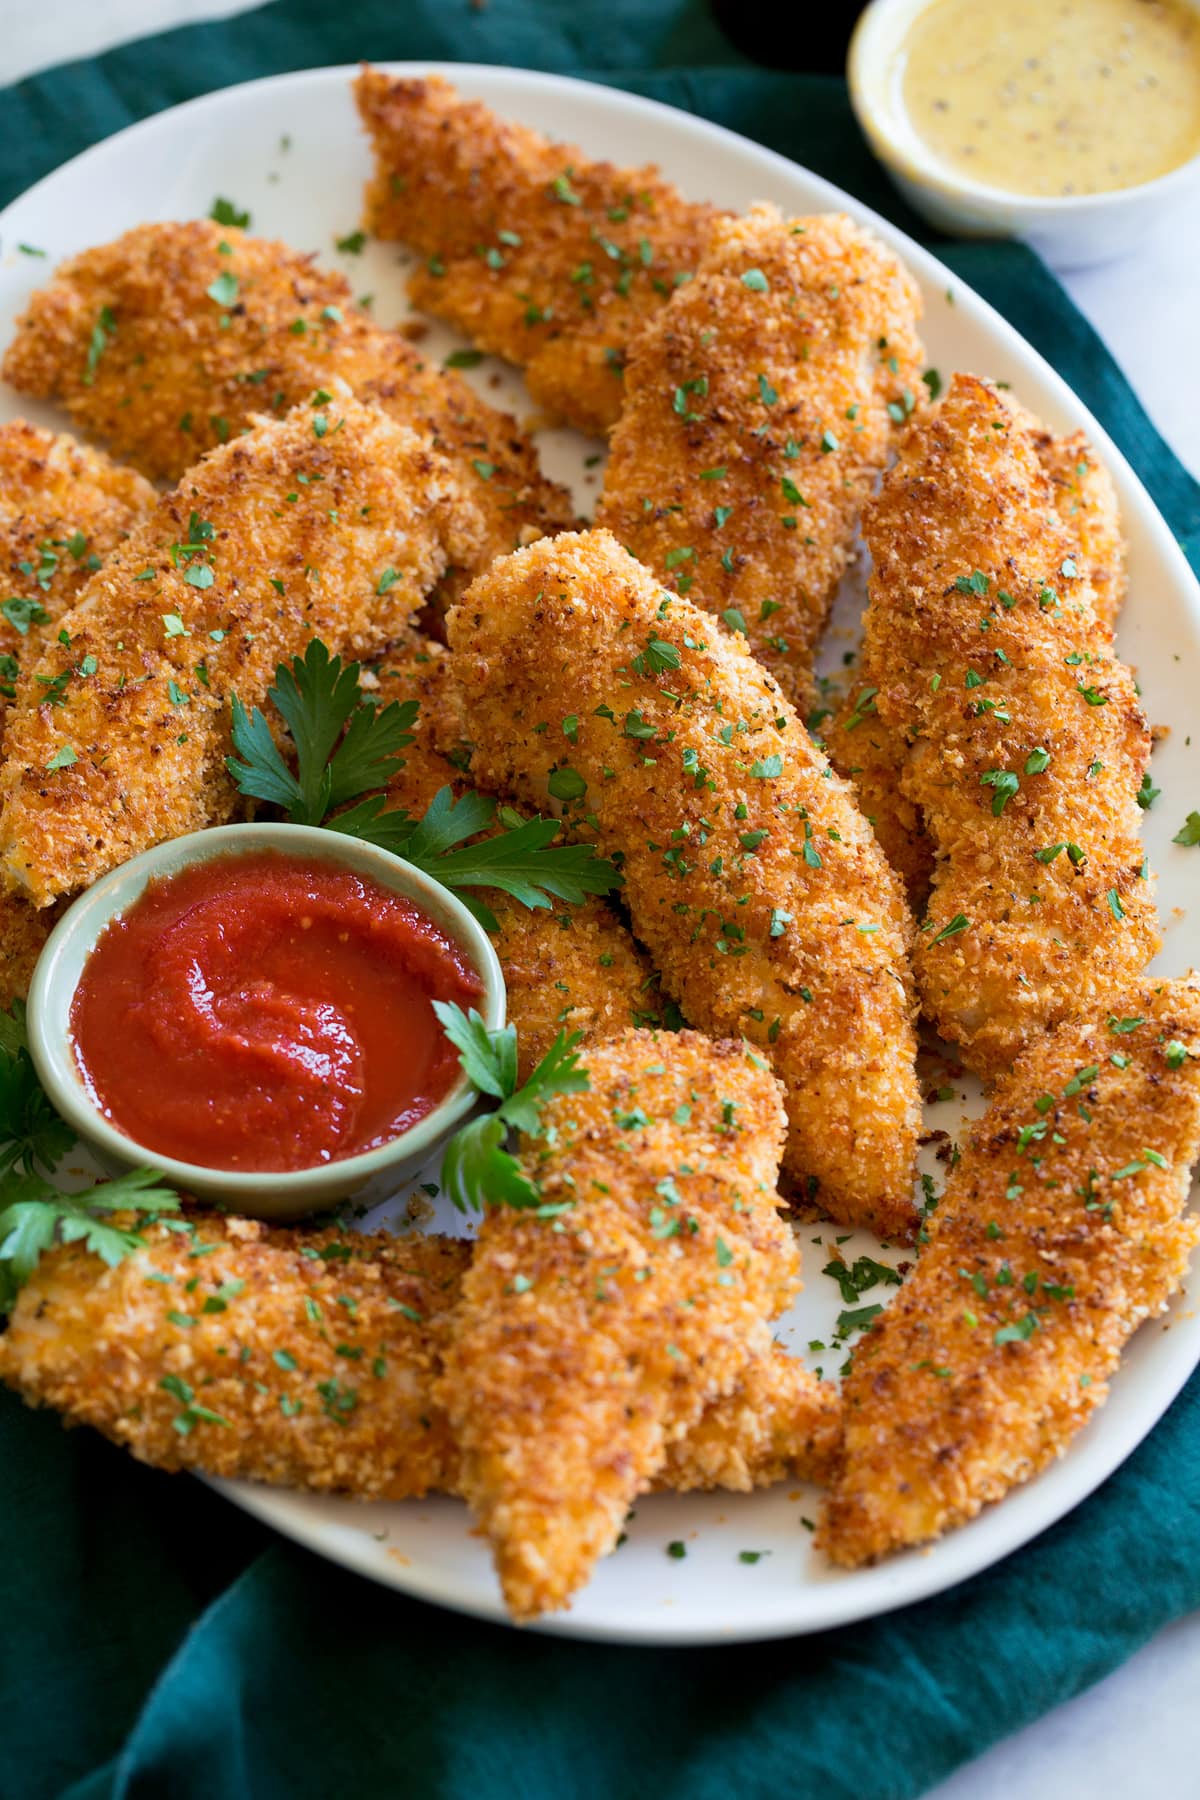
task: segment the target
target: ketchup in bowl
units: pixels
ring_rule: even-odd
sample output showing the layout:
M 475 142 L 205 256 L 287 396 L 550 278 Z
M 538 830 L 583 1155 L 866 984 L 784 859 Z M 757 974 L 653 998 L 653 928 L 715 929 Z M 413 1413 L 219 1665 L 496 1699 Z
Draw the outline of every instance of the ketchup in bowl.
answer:
M 75 1059 L 93 1100 L 110 1123 L 149 1151 L 213 1169 L 265 1172 L 310 1168 L 377 1147 L 402 1135 L 435 1107 L 455 1083 L 460 1066 L 436 1019 L 432 1000 L 476 1004 L 484 984 L 463 950 L 412 901 L 349 869 L 273 850 L 214 857 L 149 884 L 135 903 L 107 925 L 86 962 L 70 1010 Z

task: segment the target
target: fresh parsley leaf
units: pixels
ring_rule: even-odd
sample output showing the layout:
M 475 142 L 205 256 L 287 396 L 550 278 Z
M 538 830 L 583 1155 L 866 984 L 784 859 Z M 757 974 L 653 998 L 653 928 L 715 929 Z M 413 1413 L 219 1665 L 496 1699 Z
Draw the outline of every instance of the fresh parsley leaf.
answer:
M 509 1099 L 517 1089 L 517 1030 L 512 1024 L 491 1031 L 473 1008 L 468 1015 L 457 1004 L 434 1000 L 432 1005 L 446 1036 L 459 1052 L 460 1064 L 472 1083 L 483 1092 L 501 1100 Z
M 465 848 L 456 848 L 490 828 L 496 820 L 495 802 L 471 791 L 457 799 L 448 785 L 437 792 L 420 822 L 406 814 L 384 811 L 382 798 L 369 801 L 329 821 L 330 826 L 381 846 L 404 858 L 456 892 L 482 887 L 500 889 L 531 909 L 549 907 L 549 895 L 571 904 L 581 904 L 588 896 L 609 893 L 621 885 L 622 877 L 611 863 L 597 856 L 591 845 L 554 844 L 561 828 L 557 820 L 536 818 L 500 830 Z M 466 902 L 488 930 L 496 929 L 496 918 L 483 903 L 464 894 Z
M 0 1014 L 0 1177 L 18 1169 L 29 1175 L 39 1166 L 49 1169 L 74 1145 L 77 1136 L 55 1111 L 41 1085 L 28 1050 L 22 1002 L 17 1002 L 9 1012 Z
M 312 639 L 304 655 L 278 667 L 268 698 L 285 720 L 296 750 L 297 773 L 293 774 L 279 752 L 264 714 L 257 707 L 248 715 L 236 694 L 232 700 L 232 739 L 238 757 L 227 759 L 227 767 L 242 793 L 280 805 L 296 823 L 319 825 L 331 807 L 343 804 L 368 789 L 385 785 L 403 762 L 399 752 L 412 740 L 408 728 L 416 718 L 416 702 L 392 703 L 380 709 L 364 704 L 359 682 L 360 664 L 343 665 L 319 639 Z
M 419 708 L 414 700 L 377 707 L 362 695 L 359 664 L 344 664 L 315 638 L 302 656 L 278 667 L 268 698 L 286 723 L 295 751 L 295 773 L 280 752 L 265 715 L 257 708 L 248 713 L 236 694 L 232 701 L 232 739 L 236 754 L 226 764 L 241 792 L 280 807 L 295 822 L 321 826 L 370 842 L 408 860 L 451 889 L 498 888 L 529 907 L 548 907 L 552 896 L 573 905 L 622 885 L 617 869 L 587 845 L 556 844 L 562 826 L 554 819 L 519 820 L 496 831 L 496 802 L 471 791 L 456 799 L 449 785 L 438 791 L 421 819 L 388 806 L 383 789 L 401 766 Z M 496 919 L 482 901 L 466 900 L 485 928 L 496 929 Z M 487 831 L 492 834 L 460 849 Z
M 0 1187 L 0 1310 L 9 1310 L 43 1254 L 57 1243 L 79 1242 L 111 1268 L 142 1245 L 145 1241 L 137 1230 L 115 1224 L 106 1216 L 120 1211 L 154 1215 L 180 1209 L 179 1195 L 163 1184 L 161 1175 L 153 1169 L 138 1169 L 78 1194 L 66 1194 L 37 1174 L 7 1175 Z
M 1172 842 L 1185 847 L 1192 847 L 1200 845 L 1200 812 L 1193 811 L 1189 813 L 1183 826 L 1174 836 Z
M 434 1009 L 447 1036 L 460 1052 L 460 1063 L 474 1085 L 501 1101 L 494 1112 L 472 1120 L 457 1132 L 445 1148 L 441 1187 L 460 1211 L 481 1210 L 488 1204 L 527 1210 L 541 1206 L 540 1191 L 505 1146 L 510 1129 L 535 1136 L 540 1128 L 542 1107 L 555 1095 L 586 1091 L 590 1084 L 588 1071 L 580 1065 L 577 1050 L 582 1034 L 561 1032 L 523 1085 L 517 1088 L 517 1036 L 513 1025 L 490 1031 L 476 1011 L 465 1014 L 455 1003 L 434 1002 Z

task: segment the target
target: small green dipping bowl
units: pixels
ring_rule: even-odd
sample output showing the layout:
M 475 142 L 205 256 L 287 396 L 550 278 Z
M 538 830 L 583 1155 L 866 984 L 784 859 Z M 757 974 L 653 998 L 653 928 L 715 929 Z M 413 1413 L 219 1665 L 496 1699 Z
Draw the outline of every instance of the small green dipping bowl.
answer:
M 372 1150 L 309 1168 L 276 1172 L 243 1172 L 213 1169 L 174 1159 L 138 1144 L 104 1118 L 87 1090 L 76 1061 L 70 1023 L 72 1003 L 86 961 L 105 927 L 137 901 L 149 882 L 215 858 L 275 850 L 352 871 L 413 902 L 460 947 L 484 984 L 478 1010 L 490 1030 L 504 1025 L 506 1000 L 502 971 L 487 934 L 460 900 L 427 874 L 384 849 L 320 828 L 289 824 L 239 824 L 205 830 L 156 847 L 103 877 L 72 904 L 47 940 L 33 975 L 27 1009 L 29 1048 L 37 1073 L 53 1105 L 105 1167 L 116 1172 L 132 1167 L 152 1166 L 181 1191 L 263 1220 L 288 1221 L 325 1208 L 382 1177 L 397 1187 L 426 1164 L 474 1107 L 479 1093 L 464 1074 L 426 1116 L 397 1138 Z

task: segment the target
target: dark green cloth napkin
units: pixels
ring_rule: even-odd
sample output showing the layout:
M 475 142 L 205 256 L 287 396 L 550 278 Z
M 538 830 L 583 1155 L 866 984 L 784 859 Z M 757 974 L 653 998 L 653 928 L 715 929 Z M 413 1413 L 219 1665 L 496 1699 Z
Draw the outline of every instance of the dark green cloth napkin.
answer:
M 1193 1382 L 1150 1438 L 1098 1495 L 1014 1557 L 948 1594 L 873 1623 L 774 1645 L 669 1652 L 576 1644 L 468 1621 L 371 1586 L 275 1539 L 195 1481 L 147 1472 L 99 1441 L 0 1396 L 0 1792 L 7 1800 L 104 1799 L 329 1800 L 333 1795 L 596 1800 L 776 1800 L 909 1800 L 961 1762 L 1112 1670 L 1165 1622 L 1200 1604 L 1200 1381 Z M 581 74 L 652 95 L 724 123 L 816 169 L 920 234 L 861 143 L 840 82 L 752 68 L 725 43 L 699 0 L 458 0 L 283 0 L 235 20 L 182 29 L 21 83 L 1 96 L 0 202 L 114 129 L 197 94 L 266 73 L 364 58 L 492 61 Z M 1014 322 L 1081 394 L 1131 458 L 1185 547 L 1200 544 L 1200 490 L 1160 440 L 1106 350 L 1035 257 L 1015 245 L 941 243 L 937 253 Z

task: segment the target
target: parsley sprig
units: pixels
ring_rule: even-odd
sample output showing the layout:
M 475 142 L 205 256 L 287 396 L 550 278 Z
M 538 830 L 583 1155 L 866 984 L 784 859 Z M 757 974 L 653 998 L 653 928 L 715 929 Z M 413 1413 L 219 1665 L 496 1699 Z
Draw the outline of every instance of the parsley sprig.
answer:
M 112 1214 L 129 1213 L 154 1216 L 179 1210 L 181 1200 L 173 1190 L 163 1185 L 160 1172 L 143 1167 L 76 1194 L 67 1194 L 38 1174 L 9 1175 L 0 1186 L 0 1313 L 10 1310 L 21 1288 L 33 1273 L 42 1254 L 58 1243 L 80 1242 L 111 1268 L 145 1243 L 140 1231 L 113 1222 Z
M 483 1211 L 487 1205 L 503 1205 L 545 1216 L 557 1215 L 565 1206 L 543 1206 L 539 1189 L 505 1147 L 510 1130 L 535 1135 L 540 1131 L 542 1109 L 553 1096 L 588 1091 L 591 1076 L 581 1064 L 576 1050 L 583 1034 L 561 1032 L 522 1086 L 517 1084 L 517 1034 L 513 1024 L 491 1031 L 473 1008 L 468 1015 L 457 1004 L 435 1001 L 433 1007 L 446 1035 L 459 1051 L 460 1066 L 479 1090 L 501 1102 L 495 1110 L 474 1119 L 456 1133 L 446 1146 L 442 1168 L 442 1188 L 459 1211 Z
M 17 1000 L 9 1012 L 0 1014 L 0 1196 L 4 1192 L 3 1180 L 17 1170 L 31 1176 L 37 1166 L 49 1169 L 75 1144 L 75 1134 L 55 1112 L 39 1080 L 28 1050 L 24 1004 Z
M 364 703 L 357 662 L 344 666 L 319 639 L 313 639 L 303 656 L 278 666 L 275 681 L 267 696 L 287 725 L 296 753 L 296 773 L 292 772 L 275 743 L 267 719 L 257 707 L 248 715 L 238 695 L 232 697 L 232 738 L 239 757 L 226 759 L 228 768 L 242 793 L 280 806 L 293 822 L 313 826 L 322 824 L 329 811 L 371 788 L 381 787 L 403 766 L 402 749 L 410 744 L 419 705 L 414 701 L 392 702 L 381 709 Z
M 415 700 L 375 706 L 361 688 L 359 664 L 344 665 L 316 638 L 302 656 L 280 665 L 267 696 L 286 723 L 295 753 L 295 773 L 280 752 L 265 716 L 257 707 L 249 714 L 235 694 L 232 703 L 234 756 L 226 764 L 241 792 L 281 807 L 291 820 L 352 835 L 399 855 L 453 890 L 496 887 L 530 908 L 549 907 L 552 896 L 573 905 L 621 886 L 619 871 L 587 845 L 555 844 L 561 827 L 556 819 L 523 819 L 475 791 L 456 798 L 449 784 L 437 792 L 422 818 L 387 806 L 387 795 L 379 791 L 401 770 L 419 709 Z M 496 929 L 496 917 L 484 903 L 468 894 L 463 899 L 486 929 Z
M 120 1212 L 155 1214 L 179 1209 L 179 1198 L 153 1169 L 138 1169 L 79 1193 L 63 1193 L 49 1178 L 49 1171 L 75 1145 L 76 1135 L 55 1111 L 40 1082 L 29 1053 L 24 1006 L 18 1000 L 8 1012 L 0 1012 L 0 1315 L 8 1311 L 43 1253 L 56 1243 L 80 1241 L 112 1267 L 144 1242 L 136 1230 L 113 1224 L 111 1215 Z

